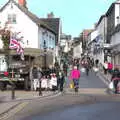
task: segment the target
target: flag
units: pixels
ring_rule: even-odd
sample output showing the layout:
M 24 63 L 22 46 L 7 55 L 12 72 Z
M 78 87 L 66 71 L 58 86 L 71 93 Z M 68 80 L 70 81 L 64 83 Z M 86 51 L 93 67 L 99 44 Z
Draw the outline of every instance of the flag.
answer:
M 19 42 L 15 39 L 13 38 L 11 38 L 10 41 L 9 48 L 12 49 L 18 49 L 20 46 Z
M 95 40 L 97 44 L 99 42 L 100 38 L 100 36 L 98 35 Z
M 17 53 L 17 55 L 18 53 L 23 61 L 24 59 L 24 50 L 20 44 L 16 39 L 12 38 L 10 40 L 9 48 L 11 49 L 15 49 Z
M 96 44 L 97 43 L 98 43 L 102 38 L 103 40 L 102 35 L 98 35 L 95 39 Z
M 24 60 L 24 50 L 20 45 L 19 51 L 16 53 L 20 54 L 21 60 Z

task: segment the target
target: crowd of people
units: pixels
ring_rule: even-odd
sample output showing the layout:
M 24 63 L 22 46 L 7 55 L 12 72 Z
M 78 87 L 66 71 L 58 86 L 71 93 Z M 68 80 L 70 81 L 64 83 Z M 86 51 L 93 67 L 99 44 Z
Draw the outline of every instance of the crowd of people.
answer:
M 99 71 L 99 69 L 102 66 L 103 67 L 104 73 L 105 75 L 110 74 L 111 76 L 111 81 L 113 82 L 114 90 L 115 93 L 118 93 L 118 84 L 120 80 L 120 71 L 118 67 L 116 66 L 113 67 L 113 64 L 109 62 L 105 61 L 104 65 L 103 66 L 101 65 L 100 67 L 100 65 L 99 60 L 95 60 L 95 61 L 89 57 L 85 58 L 87 59 L 76 59 L 71 62 L 68 64 L 62 64 L 60 65 L 62 66 L 58 67 L 51 66 L 44 72 L 35 65 L 33 67 L 31 70 L 30 74 L 31 84 L 31 90 L 35 90 L 36 91 L 40 86 L 40 82 L 41 84 L 41 88 L 45 90 L 50 90 L 54 91 L 58 90 L 62 92 L 63 90 L 64 85 L 66 77 L 68 77 L 68 80 L 72 81 L 74 87 L 73 87 L 75 92 L 78 92 L 79 85 L 79 81 L 81 73 L 80 74 L 81 67 L 84 67 L 85 71 L 87 76 L 89 76 L 89 72 L 90 70 L 94 70 L 94 72 Z M 68 72 L 68 67 L 69 69 L 69 75 Z
M 105 61 L 104 65 L 103 69 L 104 67 L 104 74 L 106 75 L 110 75 L 111 77 L 111 83 L 109 84 L 113 83 L 113 85 L 112 90 L 113 90 L 115 94 L 120 93 L 120 72 L 119 65 L 113 65 L 112 63 Z
M 31 90 L 35 90 L 35 91 L 39 89 L 39 88 L 41 84 L 41 88 L 44 90 L 50 90 L 54 91 L 58 90 L 63 91 L 63 86 L 65 78 L 64 78 L 65 76 L 63 71 L 59 69 L 54 68 L 56 67 L 50 66 L 48 70 L 47 68 L 46 71 L 42 71 L 37 65 L 34 65 L 32 69 L 31 67 L 30 75 L 31 85 Z

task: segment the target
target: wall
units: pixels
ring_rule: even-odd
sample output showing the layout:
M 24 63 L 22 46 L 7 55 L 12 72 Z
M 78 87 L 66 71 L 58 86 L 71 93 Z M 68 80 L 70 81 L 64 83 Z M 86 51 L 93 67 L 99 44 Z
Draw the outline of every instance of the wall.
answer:
M 120 24 L 120 4 L 115 4 L 115 19 L 114 17 L 115 21 L 115 28 L 119 22 Z M 116 18 L 119 17 L 119 20 Z
M 100 46 L 100 53 L 99 51 L 96 55 L 96 59 L 99 59 L 100 62 L 103 66 L 104 62 L 104 50 L 103 46 L 106 40 L 106 35 L 107 23 L 106 25 L 107 21 L 107 18 L 103 16 L 99 24 L 96 29 L 97 29 L 98 33 L 98 34 L 100 37 L 97 44 L 101 45 Z
M 82 43 L 79 44 L 73 48 L 73 58 L 81 58 L 82 48 Z
M 120 44 L 120 31 L 118 32 L 113 35 L 112 34 L 111 41 L 112 46 L 116 46 L 116 45 Z
M 43 60 L 44 61 L 44 56 L 43 58 L 44 54 L 44 39 L 46 43 L 46 47 L 45 45 L 47 51 L 46 58 L 47 66 L 49 66 L 49 65 L 54 63 L 55 59 L 55 34 L 53 34 L 53 33 L 49 31 L 44 28 L 40 27 L 42 28 L 39 28 L 39 47 L 41 50 L 41 57 L 43 57 L 42 61 Z M 44 64 L 44 62 L 42 63 Z M 54 54 L 51 54 L 52 53 Z
M 46 43 L 46 46 L 48 49 L 55 48 L 55 34 L 49 31 L 44 28 L 40 27 L 42 28 L 39 28 L 39 44 L 40 42 L 39 47 L 43 49 L 44 45 L 44 39 Z

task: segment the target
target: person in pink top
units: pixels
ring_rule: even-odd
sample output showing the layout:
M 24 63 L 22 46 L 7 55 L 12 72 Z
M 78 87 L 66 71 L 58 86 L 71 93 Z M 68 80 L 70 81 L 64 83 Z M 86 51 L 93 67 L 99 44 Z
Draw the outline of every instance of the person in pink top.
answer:
M 75 92 L 78 92 L 79 84 L 80 72 L 77 68 L 77 66 L 74 66 L 73 70 L 71 72 L 71 77 L 73 81 L 75 90 Z

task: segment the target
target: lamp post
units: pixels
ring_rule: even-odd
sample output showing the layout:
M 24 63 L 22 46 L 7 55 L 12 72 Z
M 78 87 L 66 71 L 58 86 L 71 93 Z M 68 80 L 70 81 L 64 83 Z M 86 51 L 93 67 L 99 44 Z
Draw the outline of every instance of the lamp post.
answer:
M 13 68 L 14 70 L 14 66 L 10 67 L 12 68 L 12 76 L 11 87 L 12 85 L 11 92 L 11 96 L 12 100 L 15 99 L 15 85 L 13 81 L 14 74 L 13 76 L 14 73 Z
M 46 72 L 46 41 L 44 39 L 44 47 L 43 45 L 44 51 L 44 72 Z M 41 80 L 39 78 L 39 96 L 43 95 L 42 94 L 41 85 Z
M 44 47 L 43 45 L 44 49 L 44 68 L 46 71 L 46 41 L 44 39 Z
M 39 79 L 39 96 L 42 96 L 41 84 L 41 79 Z
M 12 100 L 15 99 L 15 86 L 13 82 L 12 85 L 12 91 L 11 96 Z

